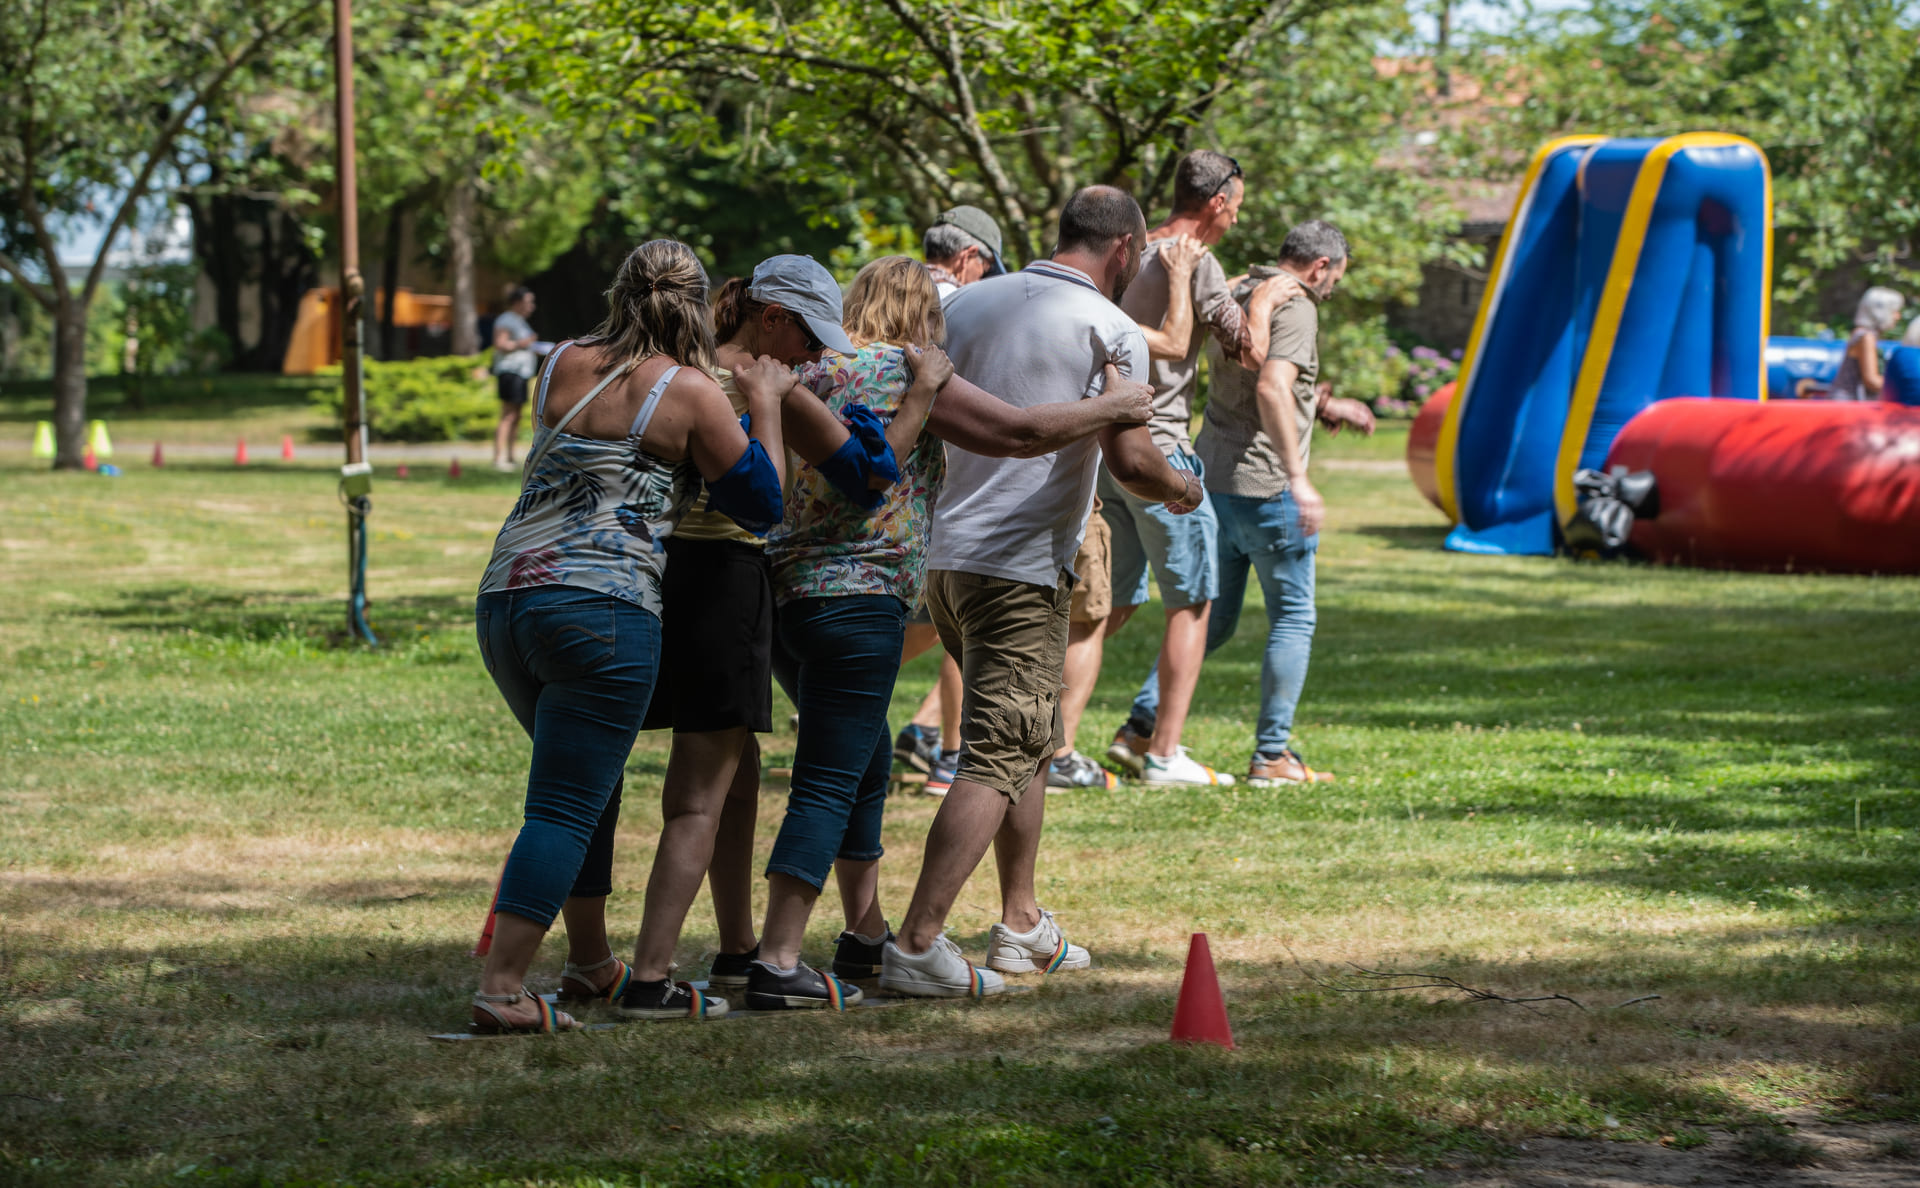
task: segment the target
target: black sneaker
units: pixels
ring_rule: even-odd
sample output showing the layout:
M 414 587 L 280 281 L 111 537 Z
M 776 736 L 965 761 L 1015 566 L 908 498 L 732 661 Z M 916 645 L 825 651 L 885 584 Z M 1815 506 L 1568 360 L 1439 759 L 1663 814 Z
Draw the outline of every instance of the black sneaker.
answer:
M 753 949 L 744 954 L 717 953 L 713 959 L 710 968 L 708 987 L 710 993 L 725 998 L 731 1003 L 739 1001 L 745 993 L 750 965 L 758 956 L 760 947 L 756 944 Z
M 875 983 L 882 971 L 882 956 L 885 943 L 895 938 L 890 928 L 879 943 L 868 944 L 850 931 L 843 931 L 836 940 L 835 954 L 831 969 L 834 976 L 854 984 Z
M 748 975 L 744 1008 L 751 1010 L 828 1009 L 843 1011 L 858 1004 L 864 997 L 860 989 L 803 964 L 787 974 L 778 972 L 763 961 L 755 960 Z
M 726 999 L 705 995 L 695 990 L 690 983 L 665 980 L 646 982 L 635 979 L 630 981 L 616 1008 L 618 1014 L 626 1018 L 640 1020 L 705 1019 L 722 1017 L 728 1013 L 729 1005 Z
M 900 731 L 895 740 L 894 757 L 914 770 L 923 773 L 929 772 L 939 755 L 939 736 L 938 731 L 910 723 Z

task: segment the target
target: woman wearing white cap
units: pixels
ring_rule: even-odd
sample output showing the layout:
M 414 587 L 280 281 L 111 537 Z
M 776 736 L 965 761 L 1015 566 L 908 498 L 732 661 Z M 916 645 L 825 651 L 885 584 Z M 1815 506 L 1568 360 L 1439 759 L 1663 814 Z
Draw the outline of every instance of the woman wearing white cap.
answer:
M 630 991 L 621 1012 L 633 1018 L 680 1018 L 698 1014 L 668 979 L 680 930 L 714 852 L 716 834 L 725 839 L 712 886 L 723 951 L 713 970 L 711 990 L 723 996 L 743 985 L 754 944 L 750 862 L 759 784 L 759 756 L 755 733 L 770 731 L 774 602 L 762 535 L 708 509 L 703 499 L 690 511 L 669 543 L 662 616 L 665 630 L 658 690 L 647 713 L 646 729 L 673 729 L 673 742 L 663 789 L 663 828 L 648 888 Z M 714 295 L 717 376 L 741 411 L 745 401 L 730 377 L 765 356 L 791 366 L 819 360 L 825 350 L 854 351 L 841 324 L 840 286 L 823 266 L 806 256 L 782 255 L 761 262 L 750 279 L 732 278 Z M 786 446 L 850 500 L 871 507 L 899 474 L 894 452 L 908 449 L 937 387 L 947 373 L 928 368 L 907 402 L 914 411 L 895 431 L 859 406 L 836 413 L 807 389 L 794 385 L 781 408 Z
M 1854 330 L 1849 340 L 1847 350 L 1829 393 L 1829 399 L 1848 401 L 1871 401 L 1880 399 L 1883 384 L 1882 363 L 1879 352 L 1879 339 L 1897 330 L 1905 299 L 1898 291 L 1876 286 L 1867 290 L 1859 302 L 1854 320 Z

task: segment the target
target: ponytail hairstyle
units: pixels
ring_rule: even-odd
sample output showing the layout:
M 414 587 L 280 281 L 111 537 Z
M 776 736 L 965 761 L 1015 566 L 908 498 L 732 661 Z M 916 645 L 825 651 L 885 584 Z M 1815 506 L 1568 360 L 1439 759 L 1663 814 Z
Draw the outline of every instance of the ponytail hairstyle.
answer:
M 712 317 L 715 342 L 724 343 L 732 341 L 743 328 L 759 318 L 769 305 L 751 297 L 748 292 L 750 281 L 748 277 L 736 276 L 726 281 L 714 294 L 712 300 Z
M 639 245 L 624 260 L 606 294 L 610 308 L 606 319 L 588 339 L 609 352 L 602 372 L 630 359 L 661 355 L 710 373 L 714 367 L 714 340 L 709 326 L 707 302 L 708 276 L 691 248 L 676 241 L 658 238 Z
M 855 345 L 863 347 L 873 342 L 928 347 L 944 341 L 946 332 L 938 294 L 925 265 L 908 257 L 898 255 L 878 258 L 862 268 L 853 281 L 846 296 L 843 326 Z

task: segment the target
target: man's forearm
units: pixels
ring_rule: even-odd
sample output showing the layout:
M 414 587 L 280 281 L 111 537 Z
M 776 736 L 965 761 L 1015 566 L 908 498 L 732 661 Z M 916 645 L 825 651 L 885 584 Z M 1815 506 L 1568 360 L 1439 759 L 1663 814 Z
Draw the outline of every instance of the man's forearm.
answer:
M 1270 344 L 1271 320 L 1274 304 L 1264 288 L 1255 292 L 1242 323 L 1240 331 L 1240 363 L 1249 370 L 1258 370 L 1264 365 Z
M 1104 435 L 1102 441 L 1105 464 L 1117 482 L 1130 493 L 1144 500 L 1156 502 L 1177 502 L 1195 494 L 1199 484 L 1192 472 L 1174 468 L 1154 444 L 1150 434 L 1144 426 L 1130 426 Z
M 1017 449 L 1011 456 L 1018 458 L 1030 458 L 1044 456 L 1099 432 L 1115 422 L 1111 403 L 1101 398 L 1089 398 L 1070 402 L 1042 404 L 1022 410 L 1024 423 L 1014 431 Z

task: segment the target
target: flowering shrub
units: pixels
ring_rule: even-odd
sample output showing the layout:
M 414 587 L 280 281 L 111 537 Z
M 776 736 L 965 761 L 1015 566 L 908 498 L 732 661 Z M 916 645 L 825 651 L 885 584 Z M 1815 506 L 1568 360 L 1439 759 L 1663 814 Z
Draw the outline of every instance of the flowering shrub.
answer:
M 1404 360 L 1404 379 L 1402 387 L 1396 398 L 1386 398 L 1375 403 L 1374 410 L 1378 417 L 1412 417 L 1439 389 L 1457 378 L 1462 351 L 1457 349 L 1446 355 L 1426 345 L 1418 345 L 1403 353 L 1396 345 L 1387 347 L 1388 354 Z

